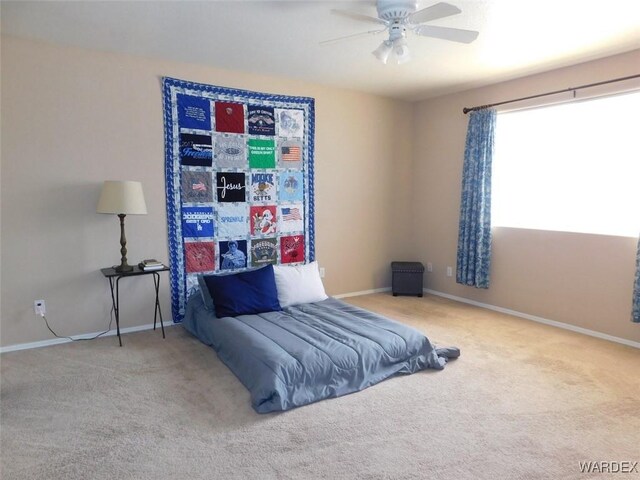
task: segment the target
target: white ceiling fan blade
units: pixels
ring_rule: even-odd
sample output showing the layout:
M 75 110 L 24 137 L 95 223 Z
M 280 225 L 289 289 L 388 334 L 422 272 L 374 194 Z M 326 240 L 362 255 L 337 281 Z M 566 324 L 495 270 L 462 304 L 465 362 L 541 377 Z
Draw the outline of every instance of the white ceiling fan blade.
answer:
M 472 43 L 478 36 L 480 32 L 453 28 L 425 25 L 420 25 L 415 28 L 415 33 L 419 35 L 453 41 L 461 43 Z
M 379 24 L 386 25 L 387 22 L 379 18 L 350 11 L 346 10 L 332 9 L 330 13 L 342 16 L 352 19 L 369 23 L 375 23 Z
M 385 28 L 378 30 L 373 30 L 365 32 L 362 32 L 354 34 L 336 38 L 323 41 L 322 40 L 319 44 L 323 46 L 339 42 L 346 40 L 350 40 L 368 35 L 382 33 L 387 29 Z
M 418 11 L 409 16 L 409 21 L 415 24 L 427 22 L 461 13 L 461 10 L 456 6 L 443 2 L 441 2 Z

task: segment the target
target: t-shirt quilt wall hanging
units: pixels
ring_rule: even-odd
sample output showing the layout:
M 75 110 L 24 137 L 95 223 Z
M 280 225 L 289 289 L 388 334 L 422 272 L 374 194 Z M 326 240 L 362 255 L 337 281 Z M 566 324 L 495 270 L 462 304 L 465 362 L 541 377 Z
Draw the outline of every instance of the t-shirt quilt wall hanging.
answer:
M 313 156 L 314 150 L 314 98 L 267 94 L 190 82 L 164 77 L 163 83 L 165 138 L 165 165 L 172 309 L 174 322 L 180 322 L 184 316 L 187 297 L 198 288 L 198 276 L 244 270 L 271 264 L 300 264 L 314 260 Z

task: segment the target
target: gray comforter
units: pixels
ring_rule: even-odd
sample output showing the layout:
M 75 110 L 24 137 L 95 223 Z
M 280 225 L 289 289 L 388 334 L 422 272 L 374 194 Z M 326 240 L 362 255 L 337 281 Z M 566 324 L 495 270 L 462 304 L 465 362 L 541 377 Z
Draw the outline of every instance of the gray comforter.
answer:
M 436 349 L 422 333 L 410 327 L 332 298 L 316 303 L 287 307 L 283 311 L 235 317 L 216 318 L 213 313 L 205 308 L 200 295 L 194 295 L 189 299 L 183 324 L 186 329 L 206 344 L 212 346 L 220 358 L 250 391 L 253 408 L 260 413 L 290 409 L 324 399 L 343 395 L 361 390 L 396 374 L 409 374 L 425 368 L 443 369 L 448 358 L 456 358 L 460 352 L 455 348 Z

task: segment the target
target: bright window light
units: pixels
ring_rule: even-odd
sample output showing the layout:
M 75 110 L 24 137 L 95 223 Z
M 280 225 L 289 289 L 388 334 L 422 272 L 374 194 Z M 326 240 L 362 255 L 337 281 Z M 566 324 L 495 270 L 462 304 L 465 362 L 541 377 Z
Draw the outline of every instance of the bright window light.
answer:
M 497 119 L 492 181 L 492 225 L 519 228 L 638 237 L 640 230 L 640 120 L 640 92 L 513 112 L 499 113 Z

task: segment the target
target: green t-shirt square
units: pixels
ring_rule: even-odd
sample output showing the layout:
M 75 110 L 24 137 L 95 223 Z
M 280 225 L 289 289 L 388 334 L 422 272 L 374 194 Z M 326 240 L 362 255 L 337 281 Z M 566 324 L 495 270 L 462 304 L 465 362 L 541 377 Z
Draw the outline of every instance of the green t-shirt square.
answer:
M 248 139 L 249 163 L 250 168 L 255 169 L 275 168 L 276 164 L 275 145 L 274 140 L 266 139 Z

